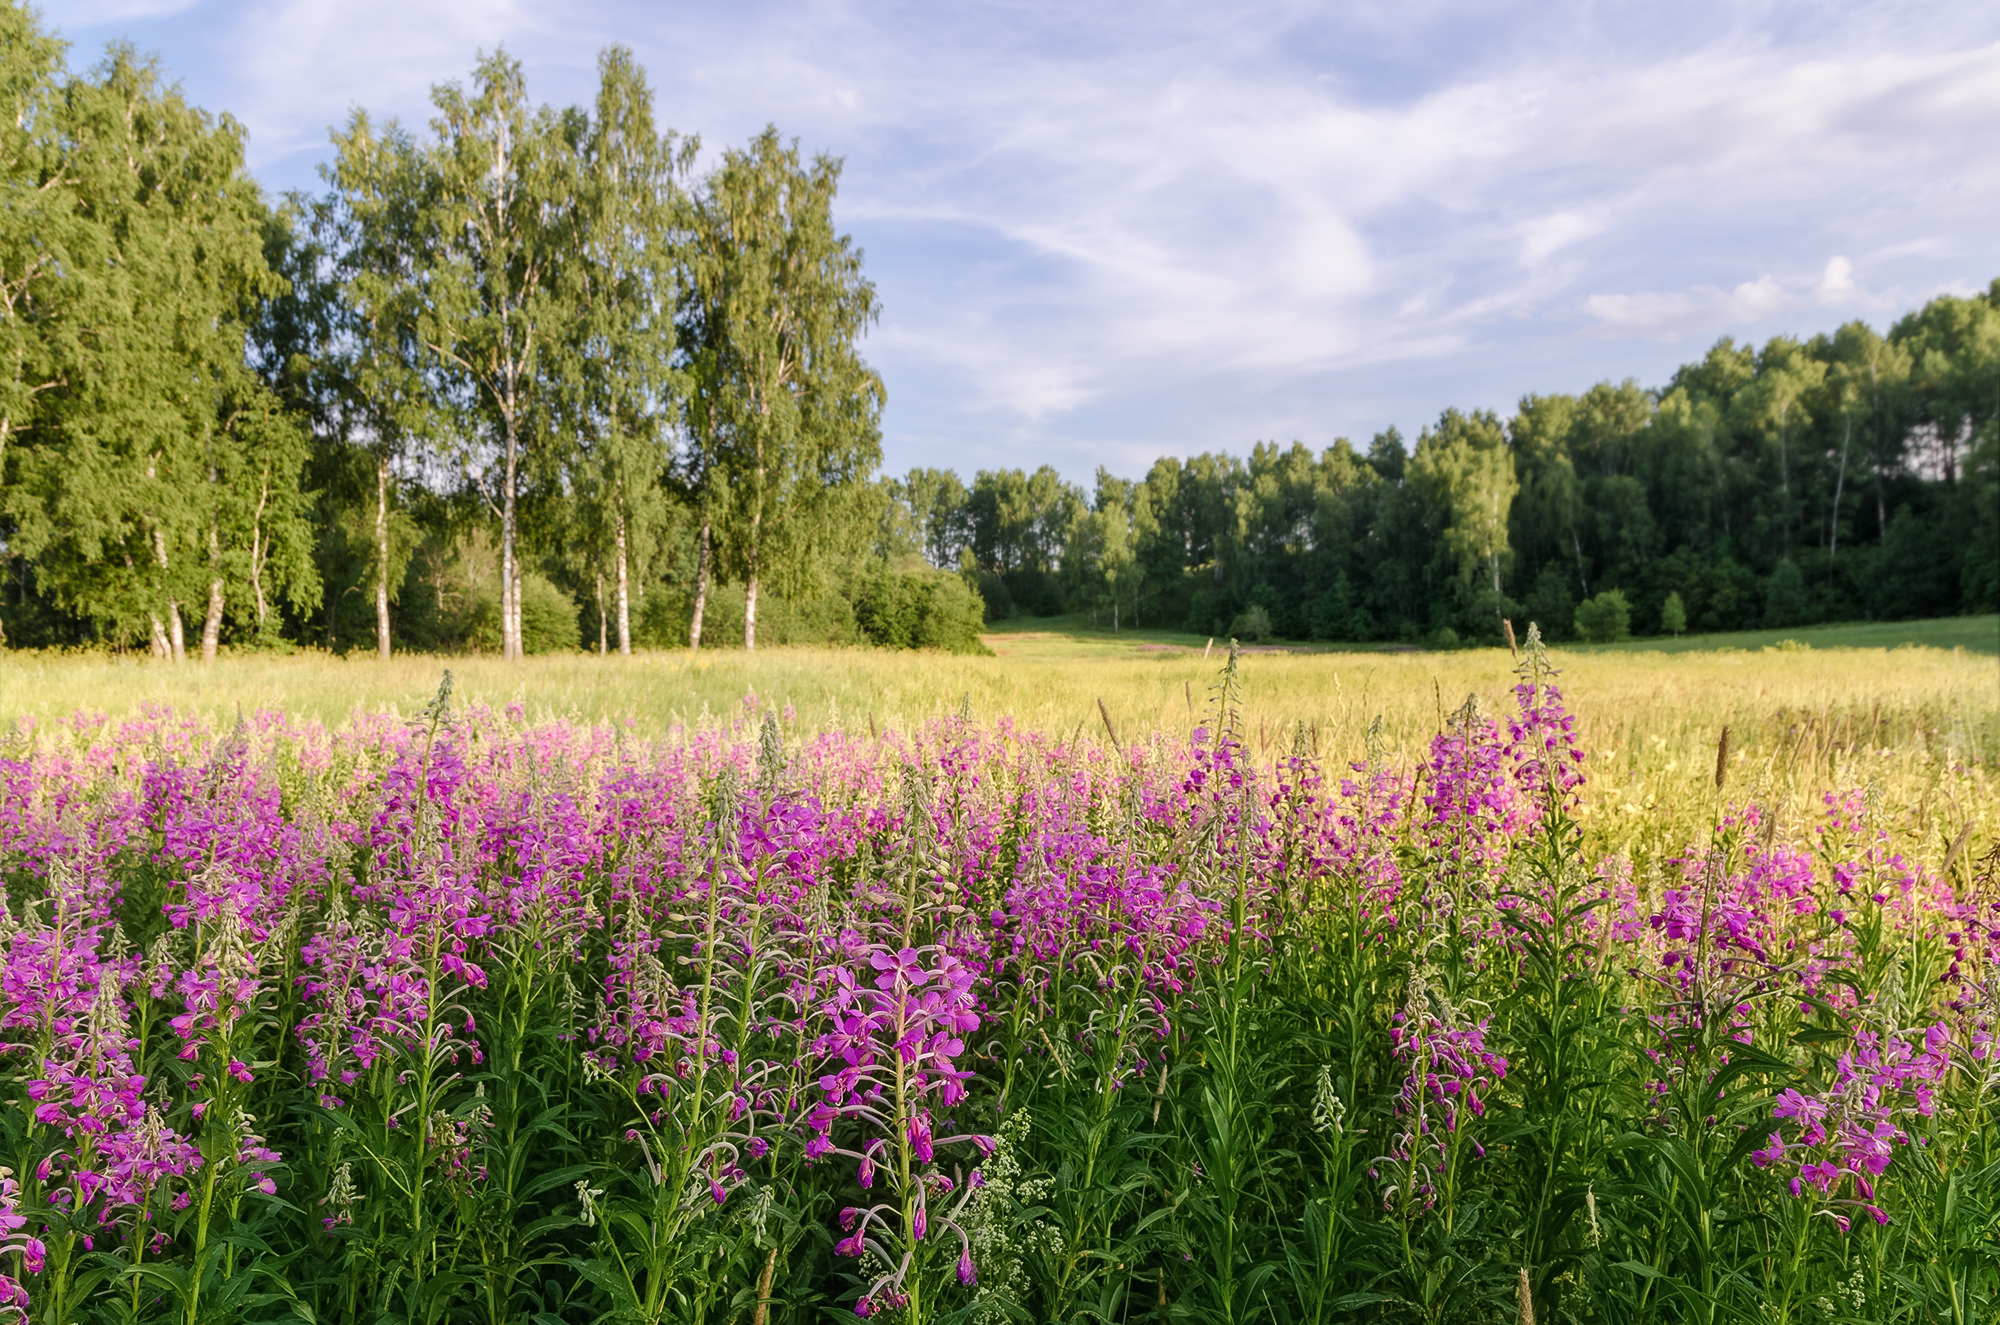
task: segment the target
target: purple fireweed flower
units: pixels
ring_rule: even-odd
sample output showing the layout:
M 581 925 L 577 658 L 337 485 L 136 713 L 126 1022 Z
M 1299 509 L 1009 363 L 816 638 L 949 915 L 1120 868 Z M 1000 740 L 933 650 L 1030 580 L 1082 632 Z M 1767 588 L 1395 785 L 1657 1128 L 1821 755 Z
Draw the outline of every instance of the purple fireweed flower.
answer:
M 1786 1185 L 1795 1198 L 1815 1191 L 1820 1199 L 1848 1206 L 1859 1205 L 1880 1224 L 1889 1219 L 1876 1202 L 1877 1188 L 1898 1150 L 1913 1143 L 1901 1120 L 1932 1115 L 1937 1087 L 1951 1069 L 1951 1035 L 1948 1026 L 1938 1022 L 1917 1035 L 1858 1031 L 1852 1047 L 1837 1058 L 1833 1080 L 1818 1094 L 1786 1089 L 1773 1107 L 1774 1117 L 1791 1127 L 1791 1140 L 1774 1131 L 1768 1145 L 1751 1156 L 1758 1168 L 1781 1168 L 1795 1162 L 1798 1167 Z

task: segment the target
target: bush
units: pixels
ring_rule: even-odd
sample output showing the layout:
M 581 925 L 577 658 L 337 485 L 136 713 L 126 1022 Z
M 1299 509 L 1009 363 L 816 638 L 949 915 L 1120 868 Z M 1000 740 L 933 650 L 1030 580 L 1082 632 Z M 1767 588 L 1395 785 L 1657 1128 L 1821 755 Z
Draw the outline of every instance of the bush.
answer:
M 976 591 L 984 604 L 984 620 L 989 623 L 1006 620 L 1016 615 L 1016 605 L 1004 578 L 998 573 L 988 570 L 979 570 L 977 574 Z
M 861 633 L 876 646 L 909 649 L 928 648 L 963 654 L 988 653 L 979 636 L 985 621 L 985 606 L 980 595 L 958 575 L 942 571 L 897 572 L 884 570 L 872 573 L 862 581 L 854 603 L 854 616 Z
M 1229 635 L 1229 625 L 1235 617 L 1237 600 L 1234 595 L 1211 584 L 1204 584 L 1191 592 L 1182 628 L 1186 633 L 1206 636 Z
M 581 644 L 578 606 L 570 596 L 538 572 L 528 571 L 522 575 L 521 627 L 523 651 L 530 655 L 579 651 Z M 465 645 L 479 652 L 499 652 L 501 647 L 499 591 L 497 582 L 473 601 L 470 618 L 464 631 Z
M 1268 611 L 1263 605 L 1254 604 L 1235 617 L 1230 626 L 1228 633 L 1237 640 L 1255 642 L 1270 637 L 1273 632 L 1272 620 Z
M 1621 591 L 1613 589 L 1601 592 L 1577 607 L 1574 618 L 1574 626 L 1581 639 L 1588 643 L 1612 643 L 1630 638 L 1630 605 Z
M 857 628 L 851 604 L 840 593 L 825 591 L 811 597 L 789 598 L 766 589 L 759 593 L 757 639 L 759 646 L 792 644 L 837 645 L 861 643 L 864 637 Z M 693 600 L 686 586 L 658 587 L 642 599 L 634 629 L 635 640 L 649 646 L 676 649 L 687 648 Z M 711 583 L 704 606 L 702 648 L 736 649 L 742 647 L 746 598 L 742 584 Z

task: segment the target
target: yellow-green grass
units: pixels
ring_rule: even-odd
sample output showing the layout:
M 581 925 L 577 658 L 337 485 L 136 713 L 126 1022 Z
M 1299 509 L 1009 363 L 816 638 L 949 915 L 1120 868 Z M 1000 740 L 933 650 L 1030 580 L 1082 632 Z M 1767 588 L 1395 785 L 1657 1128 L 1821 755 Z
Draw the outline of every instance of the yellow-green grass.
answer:
M 1098 699 L 1127 743 L 1208 723 L 1226 648 L 1159 648 L 1160 640 L 1043 630 L 995 634 L 995 657 L 796 648 L 603 658 L 587 655 L 535 658 L 513 664 L 487 657 L 270 655 L 247 655 L 180 667 L 100 656 L 0 655 L 0 719 L 48 723 L 80 710 L 120 715 L 158 704 L 228 722 L 239 712 L 274 709 L 335 723 L 358 711 L 414 713 L 451 668 L 457 704 L 520 705 L 528 717 L 628 724 L 643 735 L 736 717 L 749 693 L 789 716 L 790 730 L 900 728 L 967 710 L 979 721 L 1010 717 L 1017 728 L 1097 741 L 1105 735 Z M 1963 650 L 1816 647 L 1808 650 L 1681 652 L 1553 651 L 1591 757 L 1601 798 L 1613 783 L 1633 785 L 1640 805 L 1672 780 L 1691 786 L 1710 778 L 1720 728 L 1731 726 L 1734 762 L 1746 769 L 1809 770 L 1808 782 L 1863 784 L 1961 764 L 1983 779 L 2000 758 L 2000 660 Z M 1252 653 L 1240 663 L 1243 723 L 1259 755 L 1282 754 L 1299 737 L 1333 760 L 1359 758 L 1375 718 L 1390 749 L 1412 752 L 1472 693 L 1492 712 L 1507 704 L 1513 663 L 1505 649 L 1431 653 Z
M 240 655 L 177 667 L 100 655 L 0 654 L 0 720 L 29 716 L 44 722 L 81 710 L 121 714 L 156 704 L 227 719 L 239 711 L 278 709 L 335 723 L 356 710 L 415 712 L 450 668 L 458 703 L 522 704 L 530 717 L 631 723 L 647 733 L 733 717 L 748 693 L 793 712 L 800 727 L 907 725 L 969 708 L 979 720 L 1008 716 L 1020 727 L 1059 733 L 1100 729 L 1099 697 L 1125 736 L 1185 731 L 1201 722 L 1227 648 L 1167 647 L 1149 638 L 1042 629 L 991 634 L 995 657 L 819 648 L 642 653 L 633 657 L 546 656 L 511 664 L 492 658 L 401 654 L 385 665 L 372 655 Z M 1905 722 L 1924 712 L 1937 740 L 1964 743 L 1993 722 L 2000 707 L 2000 661 L 1959 650 L 1814 647 L 1802 650 L 1630 652 L 1557 648 L 1551 652 L 1571 699 L 1597 744 L 1623 747 L 1631 735 L 1712 740 L 1722 723 L 1748 728 L 1777 719 L 1809 721 Z M 1498 704 L 1511 681 L 1512 660 L 1502 648 L 1440 652 L 1248 652 L 1240 663 L 1244 712 L 1255 742 L 1269 744 L 1301 720 L 1345 750 L 1378 713 L 1392 743 L 1425 735 L 1471 692 Z

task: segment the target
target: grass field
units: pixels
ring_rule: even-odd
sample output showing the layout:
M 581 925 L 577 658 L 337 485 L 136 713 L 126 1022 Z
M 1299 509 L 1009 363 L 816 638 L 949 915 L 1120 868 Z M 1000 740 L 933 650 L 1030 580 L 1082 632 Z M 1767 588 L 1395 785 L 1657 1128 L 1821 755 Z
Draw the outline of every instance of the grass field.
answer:
M 400 655 L 385 665 L 370 655 L 242 655 L 176 669 L 138 659 L 0 654 L 0 717 L 48 722 L 82 710 L 119 715 L 157 704 L 217 719 L 272 709 L 333 723 L 359 711 L 414 713 L 450 669 L 459 703 L 628 727 L 642 734 L 730 719 L 753 692 L 804 729 L 901 727 L 967 709 L 981 721 L 1006 717 L 1023 729 L 1099 734 L 1099 699 L 1123 737 L 1186 731 L 1198 724 L 1227 646 L 1163 631 L 1090 631 L 1074 618 L 1030 622 L 988 635 L 994 658 L 796 648 L 603 658 L 577 654 L 508 664 L 494 658 Z M 2000 663 L 1965 648 L 1858 645 L 1887 628 L 1864 626 L 1790 632 L 1810 649 L 1710 649 L 1622 646 L 1554 650 L 1593 748 L 1630 754 L 1641 742 L 1670 758 L 1712 745 L 1722 724 L 1735 727 L 1739 750 L 1753 750 L 1785 729 L 1846 723 L 1844 738 L 1866 745 L 1856 724 L 1873 724 L 1878 748 L 1893 734 L 1917 736 L 1984 763 L 2000 757 Z M 1268 748 L 1303 722 L 1330 754 L 1358 752 L 1361 733 L 1378 715 L 1393 746 L 1424 740 L 1470 692 L 1497 704 L 1510 684 L 1512 661 L 1506 651 L 1401 652 L 1273 649 L 1243 657 L 1244 709 L 1255 743 Z M 1955 638 L 1945 623 L 1921 623 L 1930 638 Z
M 1963 649 L 1969 653 L 2000 655 L 2000 614 L 1898 622 L 1853 623 L 1704 635 L 1637 639 L 1600 648 L 1624 652 L 1677 652 L 1778 647 L 1791 640 L 1815 649 L 1843 648 L 1856 649 L 1913 647 Z
M 534 658 L 512 665 L 490 657 L 399 656 L 386 665 L 367 655 L 235 656 L 208 668 L 96 657 L 0 656 L 0 717 L 46 724 L 80 711 L 122 715 L 158 705 L 224 722 L 269 709 L 335 724 L 358 712 L 415 714 L 450 668 L 458 704 L 518 711 L 523 717 L 613 724 L 645 737 L 742 716 L 746 694 L 781 712 L 792 730 L 890 731 L 967 710 L 973 718 L 1093 742 L 1105 739 L 1105 715 L 1127 742 L 1157 732 L 1182 735 L 1205 722 L 1226 646 L 1163 631 L 1093 632 L 1075 618 L 1021 622 L 988 636 L 995 657 L 810 649 Z M 1594 765 L 1587 798 L 1631 814 L 1684 801 L 1684 792 L 1710 779 L 1720 729 L 1731 727 L 1733 762 L 1804 797 L 1815 786 L 1874 783 L 1915 813 L 1929 814 L 1940 767 L 1965 768 L 1973 781 L 1956 795 L 1990 796 L 2000 759 L 2000 661 L 1960 647 L 1834 647 L 1835 632 L 1790 631 L 1810 649 L 1562 648 L 1552 653 Z M 1243 710 L 1250 746 L 1260 758 L 1289 749 L 1300 731 L 1327 758 L 1360 758 L 1375 719 L 1388 750 L 1415 753 L 1471 693 L 1491 712 L 1508 703 L 1513 661 L 1503 649 L 1409 652 L 1272 649 L 1242 658 Z M 1666 837 L 1684 828 L 1674 817 L 1640 816 Z M 1946 639 L 1958 622 L 1921 623 L 1917 634 Z

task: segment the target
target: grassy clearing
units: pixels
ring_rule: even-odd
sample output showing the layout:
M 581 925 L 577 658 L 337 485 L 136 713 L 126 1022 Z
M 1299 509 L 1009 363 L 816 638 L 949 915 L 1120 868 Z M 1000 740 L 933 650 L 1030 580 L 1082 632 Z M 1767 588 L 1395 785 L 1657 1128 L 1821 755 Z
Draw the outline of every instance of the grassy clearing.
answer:
M 486 656 L 399 656 L 385 665 L 370 656 L 241 656 L 178 671 L 134 660 L 9 655 L 0 662 L 0 715 L 50 721 L 77 711 L 130 714 L 155 704 L 220 718 L 272 708 L 334 724 L 352 713 L 414 713 L 449 668 L 464 704 L 523 707 L 526 715 L 633 726 L 646 733 L 731 719 L 748 693 L 785 708 L 801 727 L 903 727 L 961 710 L 1041 731 L 1096 730 L 1100 696 L 1127 737 L 1197 726 L 1224 649 L 1164 648 L 1142 636 L 1129 641 L 1044 630 L 994 636 L 999 655 L 988 658 L 821 648 L 773 648 L 756 654 L 655 652 L 628 657 L 558 656 L 511 664 Z M 1597 747 L 1623 747 L 1634 737 L 1710 742 L 1722 722 L 1743 727 L 1775 715 L 1832 715 L 1879 709 L 1887 722 L 1920 711 L 1978 732 L 2000 702 L 2000 672 L 1990 657 L 1933 648 L 1813 648 L 1802 650 L 1696 652 L 1555 650 Z M 1446 652 L 1257 652 L 1244 658 L 1244 712 L 1266 746 L 1301 722 L 1340 746 L 1379 714 L 1390 742 L 1429 738 L 1441 715 L 1472 692 L 1497 703 L 1513 676 L 1505 649 Z
M 1941 618 L 1917 621 L 1853 623 L 1678 637 L 1651 637 L 1595 648 L 1621 652 L 1696 652 L 1726 649 L 1758 649 L 1783 646 L 1789 640 L 1816 649 L 1866 649 L 1923 647 L 1989 655 L 2000 654 L 2000 614 Z
M 1114 638 L 1078 630 L 1045 629 L 992 635 L 997 657 L 800 648 L 739 652 L 543 657 L 511 665 L 490 657 L 401 656 L 384 665 L 370 656 L 241 656 L 175 670 L 145 661 L 16 655 L 0 658 L 0 716 L 47 722 L 81 710 L 121 715 L 155 704 L 226 719 L 240 711 L 279 710 L 332 723 L 358 712 L 416 712 L 449 667 L 461 702 L 501 709 L 518 704 L 526 715 L 628 725 L 644 733 L 727 720 L 740 712 L 747 693 L 792 712 L 790 721 L 808 729 L 906 726 L 968 707 L 976 718 L 1009 718 L 1019 727 L 1061 733 L 1100 730 L 1099 698 L 1125 737 L 1198 725 L 1225 649 L 1167 647 L 1171 639 L 1147 632 Z M 1992 757 L 2000 672 L 1991 657 L 1938 648 L 1815 648 L 1792 651 L 1557 650 L 1555 656 L 1596 750 L 1622 750 L 1643 739 L 1676 749 L 1710 746 L 1725 722 L 1754 746 L 1759 726 L 1775 721 L 1877 725 L 1883 738 L 1923 714 L 1925 731 L 1976 758 Z M 1393 746 L 1424 739 L 1469 692 L 1497 705 L 1511 681 L 1511 659 L 1503 649 L 1443 653 L 1253 652 L 1243 662 L 1245 714 L 1257 744 L 1287 740 L 1300 721 L 1336 754 L 1357 749 L 1362 730 L 1378 715 Z
M 1867 622 L 1635 639 L 1608 646 L 1566 645 L 1573 652 L 1660 652 L 1679 653 L 1774 648 L 1793 642 L 1817 649 L 1889 649 L 1915 647 L 2000 655 L 2000 614 L 1892 622 Z M 985 638 L 1000 656 L 1084 657 L 1148 651 L 1202 649 L 1227 643 L 1175 631 L 1127 629 L 1117 634 L 1091 624 L 1082 615 L 1048 618 L 1024 618 L 999 624 Z M 1412 646 L 1400 645 L 1287 642 L 1266 647 L 1269 651 L 1397 654 L 1422 652 Z

